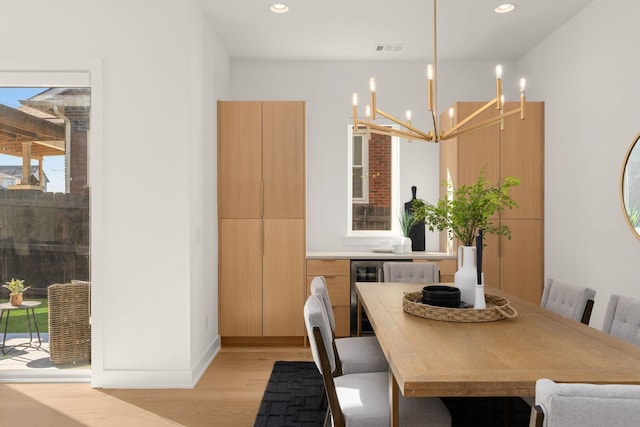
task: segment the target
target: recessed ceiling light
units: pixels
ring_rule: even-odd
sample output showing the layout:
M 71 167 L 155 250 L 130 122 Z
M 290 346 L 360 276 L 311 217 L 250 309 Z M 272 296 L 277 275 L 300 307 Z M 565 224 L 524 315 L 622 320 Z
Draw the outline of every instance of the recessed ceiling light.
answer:
M 498 6 L 494 9 L 496 13 L 502 14 L 504 13 L 508 13 L 514 10 L 515 8 L 515 4 L 509 3 L 505 3 L 507 4 L 502 4 Z
M 279 3 L 277 3 L 270 6 L 270 10 L 275 13 L 285 13 L 289 11 L 289 7 L 285 4 Z

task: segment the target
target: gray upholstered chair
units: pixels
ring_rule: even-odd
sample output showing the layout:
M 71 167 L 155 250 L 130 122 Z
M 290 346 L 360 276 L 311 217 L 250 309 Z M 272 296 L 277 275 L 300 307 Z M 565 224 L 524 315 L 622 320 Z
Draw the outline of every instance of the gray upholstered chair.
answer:
M 628 297 L 617 295 L 611 295 L 605 314 L 602 331 L 637 345 L 640 345 L 640 300 Z
M 619 427 L 634 427 L 640 425 L 640 386 L 632 385 L 619 385 L 615 384 L 605 385 L 567 383 L 563 385 L 547 379 L 541 379 L 536 382 L 536 389 L 535 406 L 532 411 L 530 427 L 565 427 L 569 426 L 592 427 L 612 426 Z
M 545 284 L 541 301 L 541 306 L 565 317 L 576 320 L 588 325 L 593 307 L 596 291 L 592 289 L 571 284 L 551 278 L 548 278 Z
M 385 283 L 386 282 L 428 283 L 440 283 L 438 264 L 433 262 L 387 262 L 383 264 L 383 275 Z
M 350 337 L 336 338 L 334 334 L 335 326 L 335 319 L 331 302 L 325 280 L 323 276 L 317 276 L 312 279 L 310 286 L 312 294 L 321 296 L 331 329 L 336 357 L 336 361 L 338 372 L 347 374 L 351 373 L 368 372 L 388 372 L 388 363 L 384 354 L 375 336 Z
M 595 296 L 595 290 L 589 288 L 581 287 L 551 278 L 548 278 L 545 284 L 541 301 L 541 306 L 560 315 L 580 322 L 587 325 L 589 324 Z M 534 396 L 523 396 L 521 397 L 530 407 L 534 405 Z
M 373 427 L 378 426 L 390 426 L 389 385 L 389 372 L 376 372 L 335 375 L 336 361 L 334 349 L 332 345 L 333 335 L 321 295 L 311 294 L 304 305 L 304 319 L 314 360 L 319 371 L 322 375 L 333 425 L 337 427 L 352 426 Z M 451 426 L 451 416 L 447 408 L 439 398 L 400 397 L 399 404 L 400 424 L 404 426 Z

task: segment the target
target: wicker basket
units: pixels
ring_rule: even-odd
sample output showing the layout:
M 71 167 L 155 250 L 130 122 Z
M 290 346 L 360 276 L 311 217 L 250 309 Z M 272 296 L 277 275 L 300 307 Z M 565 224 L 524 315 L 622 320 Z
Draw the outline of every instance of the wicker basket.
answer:
M 486 305 L 487 309 L 459 308 L 448 308 L 429 305 L 421 303 L 422 295 L 421 291 L 420 292 L 405 293 L 403 300 L 403 310 L 408 313 L 420 317 L 436 320 L 454 322 L 481 322 L 494 321 L 509 318 L 513 318 L 518 315 L 517 311 L 511 306 L 509 301 L 505 298 L 490 294 L 485 294 Z
M 91 360 L 91 342 L 90 311 L 91 303 L 90 282 L 73 281 L 72 283 L 58 284 L 53 284 L 48 287 L 49 326 L 50 355 L 52 364 L 59 364 L 72 363 Z

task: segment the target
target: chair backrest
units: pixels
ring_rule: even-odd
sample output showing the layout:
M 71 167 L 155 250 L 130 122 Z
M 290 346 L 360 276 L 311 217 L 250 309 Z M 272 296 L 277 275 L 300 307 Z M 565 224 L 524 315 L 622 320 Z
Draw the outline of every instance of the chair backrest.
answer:
M 344 426 L 344 416 L 340 407 L 333 377 L 336 366 L 336 359 L 334 351 L 333 336 L 321 296 L 317 294 L 311 294 L 307 300 L 304 307 L 304 314 L 305 324 L 314 361 L 323 378 L 323 381 L 327 398 L 335 426 Z
M 541 306 L 565 317 L 579 321 L 588 325 L 593 307 L 596 291 L 592 289 L 571 284 L 551 278 L 548 278 L 545 284 L 541 301 Z
M 311 294 L 307 300 L 304 307 L 304 313 L 305 323 L 314 361 L 320 372 L 324 375 L 323 369 L 320 358 L 320 349 L 323 348 L 328 360 L 330 369 L 329 374 L 335 371 L 335 356 L 332 344 L 333 336 L 322 300 L 322 296 L 315 294 Z M 318 337 L 313 333 L 315 327 L 321 332 L 322 343 L 318 343 Z
M 332 331 L 335 331 L 335 318 L 325 279 L 324 276 L 317 276 L 312 279 L 310 286 L 311 294 L 317 294 L 321 296 L 324 304 L 327 315 L 330 325 Z
M 640 346 L 640 300 L 628 297 L 617 295 L 611 295 L 605 314 L 602 331 Z
M 537 427 L 562 427 L 566 426 L 599 427 L 606 426 L 627 427 L 638 426 L 640 422 L 640 386 L 612 384 L 606 385 L 584 384 L 575 384 L 571 383 L 559 384 L 547 379 L 541 379 L 536 382 L 535 408 L 532 414 L 533 424 Z
M 431 262 L 426 263 L 418 262 L 387 262 L 383 264 L 383 276 L 385 282 L 429 283 L 439 283 L 439 268 L 437 263 Z

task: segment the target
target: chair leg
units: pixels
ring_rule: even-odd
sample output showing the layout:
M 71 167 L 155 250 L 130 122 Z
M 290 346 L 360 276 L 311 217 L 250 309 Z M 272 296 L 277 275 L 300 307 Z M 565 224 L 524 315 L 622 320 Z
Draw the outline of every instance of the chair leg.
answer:
M 319 404 L 318 405 L 318 409 L 322 409 L 323 407 L 327 406 L 327 400 L 326 391 L 324 385 L 322 387 L 322 392 L 320 398 Z
M 581 323 L 588 325 L 589 325 L 590 319 L 594 304 L 594 300 L 590 299 L 588 299 L 585 308 L 581 321 Z
M 332 426 L 331 419 L 330 409 L 328 406 L 327 408 L 324 421 L 323 423 L 323 427 L 330 427 Z

